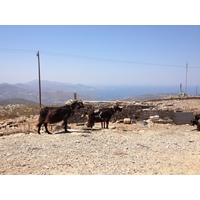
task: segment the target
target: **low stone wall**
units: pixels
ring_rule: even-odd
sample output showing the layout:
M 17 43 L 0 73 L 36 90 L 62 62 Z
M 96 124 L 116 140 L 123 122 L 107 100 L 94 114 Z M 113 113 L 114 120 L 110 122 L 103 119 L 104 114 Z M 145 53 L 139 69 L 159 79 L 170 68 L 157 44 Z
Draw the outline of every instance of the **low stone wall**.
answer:
M 121 102 L 120 104 L 123 108 L 121 112 L 117 111 L 113 116 L 111 119 L 111 121 L 123 120 L 121 119 L 127 118 L 134 119 L 138 121 L 142 120 L 146 120 L 150 118 L 150 116 L 153 116 L 158 115 L 160 119 L 173 119 L 174 111 L 175 110 L 169 109 L 161 109 L 154 106 L 142 104 L 133 103 L 129 102 Z M 86 102 L 84 103 L 85 107 L 81 109 L 76 111 L 73 116 L 70 117 L 68 121 L 70 123 L 85 123 L 87 120 L 83 116 L 83 114 L 87 112 L 89 109 L 93 108 L 98 109 L 100 108 L 113 106 L 116 103 L 110 102 Z
M 117 111 L 111 118 L 111 122 L 119 121 L 124 123 L 124 119 L 128 119 L 128 121 L 139 121 L 144 122 L 143 120 L 150 120 L 155 123 L 163 123 L 161 124 L 171 123 L 180 124 L 189 123 L 194 113 L 192 111 L 188 116 L 188 111 L 181 110 L 183 116 L 179 117 L 177 123 L 174 119 L 175 114 L 181 109 L 172 109 L 170 104 L 168 108 L 165 104 L 154 105 L 150 102 L 139 102 L 141 103 L 133 102 L 120 102 L 119 105 L 123 107 L 121 112 Z M 23 116 L 11 119 L 0 120 L 0 137 L 4 134 L 9 134 L 19 132 L 37 132 L 37 128 L 36 125 L 38 121 L 39 115 L 31 115 L 28 117 Z M 75 111 L 73 115 L 68 119 L 68 124 L 72 123 L 81 124 L 86 123 L 87 119 L 83 117 L 84 113 L 88 112 L 92 108 L 97 109 L 101 108 L 108 107 L 115 105 L 115 102 L 84 102 L 84 108 Z M 59 126 L 57 123 L 56 126 L 52 125 L 49 125 L 49 129 L 50 131 Z M 184 112 L 187 113 L 185 118 Z M 63 123 L 60 121 L 60 125 Z

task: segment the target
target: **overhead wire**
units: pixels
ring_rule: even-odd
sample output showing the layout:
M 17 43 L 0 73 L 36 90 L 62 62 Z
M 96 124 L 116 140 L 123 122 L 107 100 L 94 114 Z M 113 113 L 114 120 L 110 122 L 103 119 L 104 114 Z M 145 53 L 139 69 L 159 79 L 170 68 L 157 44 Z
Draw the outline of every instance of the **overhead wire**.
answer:
M 147 62 L 137 61 L 125 60 L 121 60 L 109 58 L 96 57 L 86 56 L 78 55 L 63 53 L 54 52 L 46 51 L 39 51 L 40 53 L 41 54 L 49 56 L 62 57 L 74 58 L 87 60 L 91 60 L 105 62 L 111 62 L 127 64 L 131 64 L 146 65 L 156 66 L 171 67 L 176 67 L 185 68 L 185 65 L 177 65 L 167 64 L 155 63 Z M 21 53 L 37 53 L 38 51 L 39 50 L 34 50 L 20 49 L 4 48 L 0 48 L 0 51 L 3 52 Z M 200 69 L 200 67 L 191 66 L 188 68 L 193 68 Z
M 33 53 L 37 51 L 33 50 L 26 50 L 28 49 L 24 50 L 26 49 L 21 50 L 23 49 L 18 49 L 4 48 L 0 48 L 1 53 L 2 52 L 6 52 L 19 53 Z

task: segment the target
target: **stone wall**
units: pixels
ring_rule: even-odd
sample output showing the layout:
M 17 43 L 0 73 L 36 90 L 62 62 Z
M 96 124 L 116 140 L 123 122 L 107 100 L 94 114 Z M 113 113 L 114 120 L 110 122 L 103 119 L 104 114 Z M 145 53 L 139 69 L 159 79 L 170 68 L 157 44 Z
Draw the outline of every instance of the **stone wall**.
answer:
M 158 115 L 160 119 L 173 119 L 174 111 L 175 110 L 163 108 L 158 108 L 155 106 L 153 106 L 145 104 L 140 104 L 128 102 L 120 102 L 120 106 L 124 107 L 123 108 L 121 112 L 117 111 L 110 120 L 113 121 L 121 120 L 125 118 L 130 118 L 134 120 L 134 119 L 138 121 L 142 120 L 146 120 L 150 118 L 150 116 L 153 116 Z M 113 106 L 116 103 L 110 102 L 86 102 L 84 103 L 85 107 L 75 112 L 74 115 L 69 118 L 69 123 L 82 123 L 86 122 L 86 118 L 83 117 L 83 114 L 87 112 L 89 109 L 93 108 L 98 109 L 100 108 Z

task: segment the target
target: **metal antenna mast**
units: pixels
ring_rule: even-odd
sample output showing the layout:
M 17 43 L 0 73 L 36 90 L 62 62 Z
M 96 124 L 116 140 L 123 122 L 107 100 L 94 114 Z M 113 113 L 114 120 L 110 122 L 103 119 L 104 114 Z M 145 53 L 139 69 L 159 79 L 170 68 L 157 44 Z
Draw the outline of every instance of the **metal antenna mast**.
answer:
M 186 79 L 185 92 L 187 95 L 187 82 L 188 70 L 188 61 L 186 64 Z
M 38 58 L 38 70 L 39 84 L 39 103 L 41 109 L 41 85 L 40 72 L 40 59 L 39 50 L 36 55 Z

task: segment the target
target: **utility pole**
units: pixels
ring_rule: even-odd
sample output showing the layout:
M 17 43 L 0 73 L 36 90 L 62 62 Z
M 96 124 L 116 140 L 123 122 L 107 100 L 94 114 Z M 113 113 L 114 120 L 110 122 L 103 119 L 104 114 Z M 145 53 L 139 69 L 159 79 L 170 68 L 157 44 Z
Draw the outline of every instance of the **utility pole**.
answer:
M 186 64 L 186 79 L 185 92 L 187 96 L 187 82 L 188 70 L 188 61 Z
M 74 93 L 74 100 L 77 100 L 77 93 Z
M 180 93 L 182 93 L 182 83 L 180 83 Z
M 41 84 L 40 71 L 40 59 L 39 50 L 36 55 L 38 58 L 38 71 L 39 85 L 39 103 L 41 109 Z

